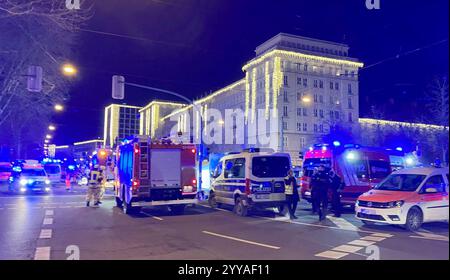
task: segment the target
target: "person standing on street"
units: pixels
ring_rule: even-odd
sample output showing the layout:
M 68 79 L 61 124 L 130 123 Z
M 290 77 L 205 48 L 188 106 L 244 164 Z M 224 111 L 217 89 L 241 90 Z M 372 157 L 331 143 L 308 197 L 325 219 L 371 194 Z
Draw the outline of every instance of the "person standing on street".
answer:
M 296 180 L 296 179 L 293 175 L 293 171 L 289 169 L 288 174 L 288 175 L 285 179 L 285 187 L 286 203 L 291 221 L 293 219 L 297 219 L 296 215 L 295 214 L 299 200 L 298 187 Z
M 330 187 L 330 179 L 329 175 L 326 171 L 324 165 L 320 165 L 316 174 L 312 178 L 311 182 L 312 192 L 314 194 L 312 198 L 319 215 L 319 220 L 321 221 L 325 219 L 328 205 L 328 191 Z
M 89 175 L 89 179 L 87 192 L 86 199 L 86 206 L 89 207 L 90 205 L 91 200 L 95 201 L 94 202 L 94 206 L 99 206 L 99 197 L 100 187 L 99 185 L 100 173 L 98 169 L 98 166 L 95 166 L 91 171 Z
M 336 217 L 340 217 L 341 215 L 341 194 L 344 184 L 342 180 L 334 170 L 330 170 L 330 181 L 332 193 L 332 208 L 334 212 L 334 216 Z

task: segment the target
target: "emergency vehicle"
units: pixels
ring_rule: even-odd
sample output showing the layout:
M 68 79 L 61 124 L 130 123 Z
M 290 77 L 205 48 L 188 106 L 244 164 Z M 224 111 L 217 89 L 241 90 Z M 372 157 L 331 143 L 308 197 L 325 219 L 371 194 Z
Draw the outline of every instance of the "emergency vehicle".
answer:
M 449 188 L 449 168 L 439 168 L 429 167 L 427 168 L 417 168 L 405 169 L 394 172 L 373 189 L 365 193 L 359 197 L 355 207 L 356 213 L 356 217 L 366 223 L 379 223 L 403 225 L 406 229 L 413 230 L 418 230 L 424 222 L 449 221 L 449 200 L 448 196 Z
M 60 163 L 59 163 L 55 161 L 44 161 L 43 166 L 47 174 L 48 178 L 51 182 L 51 184 L 55 185 L 61 182 L 62 180 L 62 172 Z
M 21 164 L 20 168 L 16 168 L 12 175 L 9 179 L 9 191 L 12 192 L 28 193 L 31 192 L 40 192 L 47 193 L 51 191 L 51 182 L 48 178 L 43 166 L 36 161 L 27 160 L 26 162 Z
M 172 213 L 177 214 L 183 214 L 186 205 L 197 203 L 196 157 L 196 149 L 194 144 L 174 144 L 168 141 L 152 142 L 149 137 L 139 136 L 131 140 L 127 140 L 124 144 L 119 146 L 116 153 L 116 167 L 117 172 L 115 188 L 116 201 L 117 207 L 122 208 L 124 213 L 129 214 L 133 212 L 138 206 L 168 206 Z
M 0 183 L 3 182 L 7 182 L 9 179 L 12 173 L 12 165 L 8 162 L 0 162 Z
M 234 212 L 241 216 L 247 216 L 249 211 L 253 208 L 284 207 L 285 201 L 285 186 L 284 181 L 288 172 L 291 168 L 291 160 L 289 154 L 283 153 L 265 152 L 258 149 L 247 149 L 240 153 L 232 153 L 223 157 L 219 162 L 213 173 L 213 180 L 209 196 L 209 205 L 213 208 L 219 207 L 223 204 L 234 206 Z
M 302 198 L 306 199 L 307 201 L 311 202 L 311 188 L 310 184 L 314 169 L 322 165 L 328 170 L 332 168 L 344 182 L 345 185 L 341 193 L 341 202 L 344 204 L 353 205 L 361 194 L 371 189 L 378 183 L 389 175 L 392 171 L 389 154 L 386 149 L 370 147 L 366 147 L 355 144 L 350 144 L 342 146 L 338 142 L 332 145 L 324 144 L 317 144 L 312 147 L 305 153 L 303 165 L 303 175 L 300 182 L 300 186 Z

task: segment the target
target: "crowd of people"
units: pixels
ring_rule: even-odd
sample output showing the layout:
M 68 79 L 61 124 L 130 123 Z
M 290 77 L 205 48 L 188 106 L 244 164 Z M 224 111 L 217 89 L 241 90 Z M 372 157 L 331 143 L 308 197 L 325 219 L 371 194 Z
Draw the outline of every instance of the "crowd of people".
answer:
M 331 191 L 331 199 L 332 209 L 335 217 L 341 217 L 341 202 L 340 200 L 341 194 L 344 184 L 342 180 L 336 172 L 332 169 L 326 169 L 324 165 L 320 165 L 318 168 L 314 169 L 310 184 L 311 184 L 311 190 L 312 210 L 313 214 L 317 214 L 320 221 L 324 220 L 327 214 L 329 199 L 329 194 Z M 299 218 L 295 215 L 298 203 L 300 200 L 299 191 L 299 187 L 291 169 L 285 179 L 285 185 L 286 205 L 290 219 L 295 219 Z

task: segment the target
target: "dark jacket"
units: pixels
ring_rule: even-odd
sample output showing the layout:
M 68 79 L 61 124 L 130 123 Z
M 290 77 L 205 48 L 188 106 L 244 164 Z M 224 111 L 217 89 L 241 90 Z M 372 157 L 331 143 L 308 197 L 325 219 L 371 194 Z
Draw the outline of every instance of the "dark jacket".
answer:
M 313 191 L 326 191 L 331 187 L 330 178 L 329 174 L 327 172 L 323 171 L 320 171 L 318 172 L 312 176 L 311 181 L 311 186 Z
M 337 174 L 333 177 L 330 176 L 330 179 L 331 189 L 334 191 L 340 192 L 343 189 L 344 185 L 342 180 Z

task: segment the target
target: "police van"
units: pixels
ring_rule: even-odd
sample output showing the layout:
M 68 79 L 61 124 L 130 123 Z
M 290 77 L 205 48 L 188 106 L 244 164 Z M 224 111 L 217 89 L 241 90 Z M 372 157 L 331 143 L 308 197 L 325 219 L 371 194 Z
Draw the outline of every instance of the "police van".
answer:
M 247 149 L 240 153 L 234 153 L 224 156 L 219 162 L 212 175 L 213 180 L 209 197 L 209 205 L 213 208 L 220 207 L 222 204 L 234 206 L 234 212 L 241 216 L 247 216 L 250 209 L 255 208 L 284 207 L 285 199 L 285 188 L 284 181 L 288 172 L 291 168 L 291 160 L 289 154 L 283 153 L 275 153 L 272 151 L 263 151 L 259 149 Z

